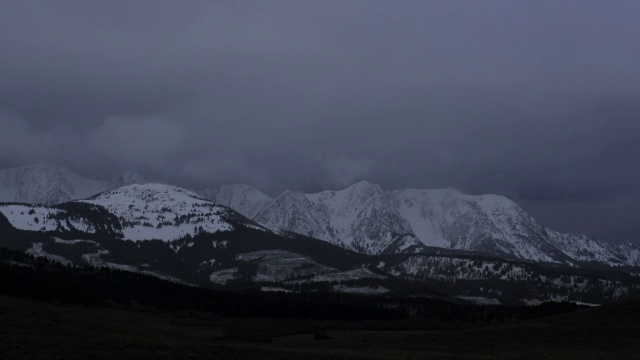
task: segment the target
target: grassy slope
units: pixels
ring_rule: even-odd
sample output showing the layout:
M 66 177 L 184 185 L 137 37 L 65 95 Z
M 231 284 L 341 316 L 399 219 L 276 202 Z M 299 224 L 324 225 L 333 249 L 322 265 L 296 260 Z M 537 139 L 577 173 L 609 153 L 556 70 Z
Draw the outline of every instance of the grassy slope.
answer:
M 64 306 L 9 297 L 0 297 L 0 359 L 37 358 L 52 359 L 160 359 L 164 358 L 179 359 L 213 358 L 222 359 L 313 359 L 386 358 L 395 359 L 418 358 L 569 358 L 591 359 L 606 358 L 637 358 L 640 354 L 640 302 L 622 303 L 508 325 L 466 330 L 431 331 L 375 330 L 349 330 L 348 328 L 379 328 L 383 326 L 399 326 L 392 323 L 350 323 L 260 319 L 240 319 L 198 320 L 170 315 L 68 305 Z M 314 339 L 314 331 L 322 328 L 332 339 L 319 341 Z

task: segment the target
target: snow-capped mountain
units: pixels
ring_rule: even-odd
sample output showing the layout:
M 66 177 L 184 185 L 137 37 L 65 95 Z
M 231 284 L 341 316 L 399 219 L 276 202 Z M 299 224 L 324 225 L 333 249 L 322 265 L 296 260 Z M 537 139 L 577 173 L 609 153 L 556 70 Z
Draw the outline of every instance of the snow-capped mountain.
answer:
M 121 175 L 110 180 L 96 180 L 88 179 L 76 174 L 65 168 L 46 163 L 38 163 L 33 165 L 4 170 L 0 170 L 0 202 L 16 202 L 45 204 L 50 205 L 88 197 L 100 192 L 135 183 L 143 183 L 144 181 L 136 172 L 127 171 Z
M 198 195 L 215 203 L 229 207 L 249 218 L 253 218 L 262 208 L 273 200 L 271 197 L 248 185 L 236 184 L 232 184 L 202 190 L 197 192 Z
M 411 229 L 408 222 L 396 211 L 398 205 L 395 199 L 388 197 L 378 185 L 362 182 L 340 191 L 326 191 L 315 194 L 306 194 L 288 191 L 284 193 L 260 211 L 253 220 L 269 226 L 321 239 L 362 253 L 375 254 L 382 252 L 388 245 L 398 237 L 405 234 L 411 234 Z
M 281 234 L 271 231 L 228 207 L 215 204 L 185 189 L 163 184 L 135 184 L 104 192 L 87 199 L 49 206 L 22 204 L 0 204 L 0 246 L 52 259 L 66 264 L 100 266 L 145 273 L 173 281 L 209 286 L 258 286 L 279 291 L 323 290 L 377 294 L 388 293 L 405 294 L 432 289 L 434 282 L 444 282 L 440 296 L 486 298 L 496 303 L 517 304 L 530 300 L 569 299 L 593 303 L 638 297 L 638 266 L 612 270 L 602 266 L 595 272 L 581 262 L 591 260 L 614 265 L 637 264 L 640 247 L 626 243 L 623 249 L 600 243 L 588 237 L 558 234 L 544 228 L 506 198 L 492 196 L 468 196 L 452 190 L 410 190 L 385 193 L 378 185 L 362 182 L 343 190 L 306 195 L 299 192 L 285 192 L 266 206 L 256 217 L 282 227 L 328 238 L 324 241 L 291 233 Z M 538 255 L 538 260 L 561 262 L 553 266 L 520 259 Z M 449 243 L 449 248 L 429 246 Z M 429 234 L 431 242 L 421 239 Z
M 552 261 L 561 259 L 564 255 L 550 243 L 544 227 L 513 202 L 505 197 L 493 195 L 470 196 L 451 189 L 441 190 L 402 190 L 390 192 L 389 196 L 398 200 L 400 205 L 397 211 L 410 223 L 412 231 L 425 245 L 498 254 L 505 254 L 519 258 L 540 261 Z
M 419 245 L 480 252 L 523 259 L 552 262 L 581 261 L 586 262 L 593 261 L 613 265 L 639 265 L 638 258 L 628 254 L 634 250 L 601 242 L 584 235 L 572 234 L 561 234 L 548 229 L 508 198 L 496 195 L 467 195 L 452 189 L 384 191 L 377 185 L 366 182 L 360 182 L 345 189 L 337 191 L 325 191 L 315 194 L 287 191 L 259 209 L 253 219 L 266 226 L 318 238 L 346 248 L 369 254 L 408 252 L 418 251 Z M 240 192 L 229 196 L 239 203 L 246 204 Z
M 253 222 L 239 215 L 231 209 L 217 205 L 187 190 L 175 186 L 162 184 L 134 184 L 101 193 L 88 199 L 78 201 L 85 203 L 100 205 L 120 220 L 124 239 L 131 240 L 150 240 L 154 239 L 166 241 L 176 240 L 187 235 L 194 236 L 200 233 L 214 233 L 218 231 L 228 231 L 233 229 L 233 223 L 241 223 L 247 226 L 257 227 Z
M 619 245 L 616 248 L 620 254 L 625 264 L 629 264 L 633 265 L 640 266 L 640 245 L 632 243 L 627 242 Z
M 221 231 L 232 231 L 237 224 L 256 229 L 267 230 L 227 207 L 219 206 L 187 190 L 170 185 L 148 183 L 129 185 L 100 193 L 87 199 L 74 201 L 52 207 L 40 205 L 0 204 L 0 214 L 4 215 L 12 226 L 19 230 L 66 233 L 70 231 L 78 231 L 91 234 L 103 228 L 102 224 L 106 223 L 111 234 L 123 240 L 161 240 L 166 242 L 204 233 L 215 233 Z M 98 216 L 86 215 L 91 212 L 102 211 Z
M 227 207 L 254 221 L 268 229 L 296 233 L 323 240 L 347 249 L 367 254 L 421 253 L 427 247 L 469 251 L 536 261 L 571 263 L 578 262 L 597 262 L 614 266 L 640 266 L 640 246 L 633 244 L 615 246 L 580 234 L 562 234 L 546 228 L 507 197 L 493 195 L 467 195 L 451 189 L 383 191 L 378 185 L 362 181 L 342 190 L 307 194 L 287 190 L 274 199 L 250 186 L 237 184 L 208 189 L 195 193 L 168 185 L 153 184 L 128 186 L 145 182 L 136 172 L 127 172 L 108 181 L 89 180 L 61 167 L 42 163 L 36 165 L 0 171 L 0 202 L 20 202 L 44 204 L 56 204 L 100 194 L 85 202 L 103 206 L 122 221 L 124 238 L 132 240 L 158 239 L 169 241 L 188 235 L 228 229 L 230 225 L 223 218 L 231 216 Z M 66 225 L 55 223 L 35 223 L 33 218 L 45 216 L 24 216 L 24 209 L 12 218 L 33 230 Z M 233 211 L 234 216 L 244 218 Z
M 615 265 L 632 265 L 639 264 L 638 259 L 633 259 L 631 248 L 626 251 L 622 245 L 617 247 L 613 245 L 599 241 L 585 234 L 562 234 L 546 228 L 546 231 L 552 244 L 573 259 L 581 261 L 593 261 Z
M 371 254 L 381 253 L 396 239 L 409 235 L 418 239 L 423 245 L 484 252 L 545 261 L 552 261 L 563 254 L 550 244 L 544 228 L 514 203 L 506 198 L 494 195 L 468 196 L 451 189 L 439 190 L 405 190 L 385 192 L 377 185 L 366 182 L 360 182 L 342 190 L 308 194 L 285 192 L 260 211 L 254 219 L 259 223 L 325 240 L 361 252 Z

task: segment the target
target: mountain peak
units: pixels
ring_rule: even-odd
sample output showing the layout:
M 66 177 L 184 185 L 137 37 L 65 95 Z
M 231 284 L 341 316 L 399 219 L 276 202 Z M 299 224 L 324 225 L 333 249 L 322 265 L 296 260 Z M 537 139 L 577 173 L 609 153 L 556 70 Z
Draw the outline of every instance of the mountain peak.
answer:
M 125 171 L 120 175 L 109 180 L 95 180 L 83 177 L 62 166 L 47 162 L 40 162 L 29 165 L 0 171 L 0 202 L 17 202 L 34 203 L 50 205 L 89 197 L 102 192 L 135 183 L 145 183 L 138 173 L 129 170 Z
M 111 213 L 123 220 L 123 234 L 127 239 L 136 240 L 149 240 L 156 239 L 166 241 L 171 241 L 187 236 L 193 236 L 201 232 L 214 233 L 218 231 L 227 231 L 234 228 L 229 219 L 235 218 L 248 225 L 248 221 L 230 209 L 216 205 L 210 201 L 202 198 L 188 190 L 171 185 L 154 183 L 129 185 L 101 193 L 82 202 L 103 206 Z
M 31 165 L 4 170 L 0 170 L 0 202 L 21 202 L 47 204 L 55 204 L 89 196 L 105 190 L 104 183 L 82 177 L 65 168 L 50 163 L 40 162 Z
M 299 191 L 286 190 L 273 200 L 275 201 L 273 202 L 279 202 L 289 200 L 306 200 L 305 195 L 305 194 L 300 191 Z
M 254 218 L 261 209 L 273 199 L 250 185 L 240 184 L 232 184 L 228 185 L 224 185 L 211 189 L 206 189 L 198 192 L 199 195 L 215 203 L 229 207 L 237 211 L 241 214 L 250 219 Z
M 170 201 L 179 198 L 190 198 L 208 202 L 210 202 L 202 198 L 196 194 L 190 191 L 173 185 L 157 183 L 146 183 L 140 184 L 134 183 L 111 190 L 103 192 L 92 197 L 90 200 L 101 199 L 109 199 L 114 197 L 123 198 L 121 197 L 139 199 L 145 202 L 164 201 Z
M 362 180 L 362 181 L 357 182 L 348 187 L 349 188 L 370 188 L 375 187 L 380 188 L 379 185 L 372 183 L 366 180 Z
M 380 186 L 376 184 L 368 182 L 369 181 L 362 181 L 358 182 L 350 186 L 343 190 L 349 191 L 353 193 L 369 193 L 373 194 L 378 193 L 382 193 L 384 192 Z

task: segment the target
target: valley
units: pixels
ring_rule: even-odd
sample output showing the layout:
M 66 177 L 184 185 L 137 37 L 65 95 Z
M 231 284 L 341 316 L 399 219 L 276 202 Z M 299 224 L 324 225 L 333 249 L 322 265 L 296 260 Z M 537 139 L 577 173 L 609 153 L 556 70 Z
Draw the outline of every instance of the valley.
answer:
M 0 321 L 4 324 L 0 331 L 0 356 L 13 359 L 54 358 L 63 354 L 65 359 L 155 359 L 160 358 L 187 359 L 212 357 L 228 359 L 324 359 L 328 358 L 343 359 L 395 359 L 418 358 L 462 359 L 516 358 L 522 359 L 563 358 L 597 359 L 602 358 L 635 358 L 640 350 L 637 340 L 640 327 L 638 302 L 621 303 L 507 324 L 476 326 L 404 321 L 368 321 L 357 322 L 253 318 L 230 318 L 218 319 L 191 317 L 186 313 L 161 313 L 45 303 L 0 295 Z

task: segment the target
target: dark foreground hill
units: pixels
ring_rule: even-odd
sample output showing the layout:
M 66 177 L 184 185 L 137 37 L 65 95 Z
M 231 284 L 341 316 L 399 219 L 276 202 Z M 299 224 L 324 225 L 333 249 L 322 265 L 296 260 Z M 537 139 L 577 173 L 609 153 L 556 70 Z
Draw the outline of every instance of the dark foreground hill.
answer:
M 322 291 L 292 293 L 282 292 L 262 292 L 239 286 L 236 291 L 211 289 L 177 283 L 142 274 L 108 268 L 66 266 L 44 257 L 38 257 L 0 247 L 0 295 L 16 296 L 45 302 L 116 308 L 153 312 L 198 314 L 199 318 L 244 317 L 260 317 L 349 321 L 418 319 L 447 323 L 461 322 L 473 324 L 503 323 L 575 310 L 582 307 L 572 303 L 548 303 L 532 307 L 488 306 L 472 304 L 462 301 L 455 302 L 435 297 L 420 297 L 364 296 Z
M 637 339 L 640 334 L 640 301 L 614 303 L 596 308 L 581 309 L 574 304 L 563 303 L 529 307 L 479 306 L 427 298 L 362 297 L 326 292 L 296 294 L 247 291 L 220 291 L 176 284 L 150 276 L 105 268 L 64 266 L 41 257 L 37 258 L 20 252 L 0 249 L 0 325 L 0 359 L 195 359 L 206 358 L 229 359 L 328 359 L 386 358 L 395 359 L 418 358 L 617 358 L 636 358 L 640 350 Z
M 467 329 L 433 330 L 403 330 L 404 322 L 350 322 L 257 318 L 196 319 L 173 314 L 129 311 L 114 309 L 55 304 L 0 296 L 0 357 L 4 359 L 223 359 L 415 359 L 432 358 L 477 359 L 505 358 L 612 359 L 637 358 L 640 351 L 640 301 L 605 305 L 600 308 L 581 310 L 568 314 L 523 321 L 513 324 Z

